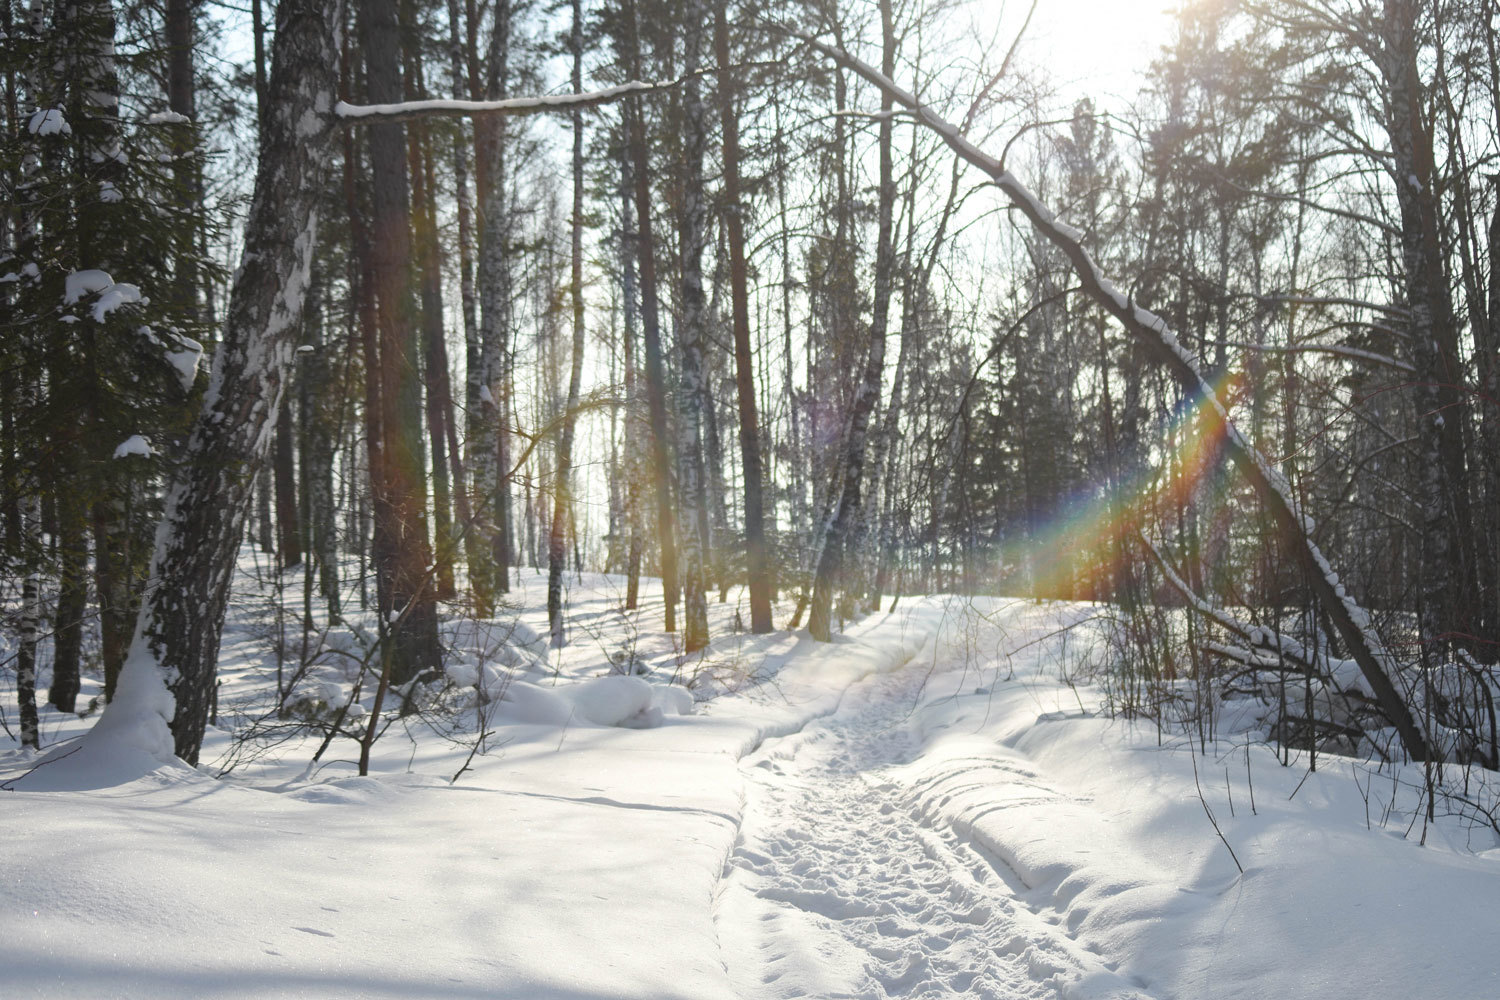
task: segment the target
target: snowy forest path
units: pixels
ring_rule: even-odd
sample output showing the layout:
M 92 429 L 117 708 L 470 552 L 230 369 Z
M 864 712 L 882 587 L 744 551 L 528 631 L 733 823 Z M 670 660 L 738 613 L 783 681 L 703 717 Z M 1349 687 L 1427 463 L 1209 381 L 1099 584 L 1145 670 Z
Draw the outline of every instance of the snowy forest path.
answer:
M 852 687 L 837 711 L 788 736 L 767 741 L 740 763 L 746 786 L 745 816 L 717 900 L 716 919 L 731 981 L 744 1000 L 809 997 L 877 999 L 971 997 L 993 1000 L 1052 997 L 1145 1000 L 1138 991 L 1120 990 L 1122 979 L 1024 901 L 1025 887 L 1010 869 L 967 840 L 923 824 L 914 810 L 914 798 L 896 773 L 920 753 L 907 724 L 931 665 L 918 659 L 893 674 L 874 676 Z

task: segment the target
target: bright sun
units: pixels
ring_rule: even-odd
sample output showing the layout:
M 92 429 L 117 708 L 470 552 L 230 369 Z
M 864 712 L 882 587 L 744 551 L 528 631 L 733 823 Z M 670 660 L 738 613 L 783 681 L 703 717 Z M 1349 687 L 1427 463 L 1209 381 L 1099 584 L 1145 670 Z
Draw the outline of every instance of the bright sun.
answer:
M 1139 86 L 1139 78 L 1170 36 L 1172 0 L 1039 0 L 1026 32 L 1028 61 L 1045 69 L 1067 104 L 1081 96 L 1092 96 L 1098 103 L 1112 105 L 1132 98 Z M 986 39 L 994 37 L 999 44 L 1008 45 L 1025 19 L 1030 4 L 1021 0 L 978 0 L 974 7 L 977 28 Z

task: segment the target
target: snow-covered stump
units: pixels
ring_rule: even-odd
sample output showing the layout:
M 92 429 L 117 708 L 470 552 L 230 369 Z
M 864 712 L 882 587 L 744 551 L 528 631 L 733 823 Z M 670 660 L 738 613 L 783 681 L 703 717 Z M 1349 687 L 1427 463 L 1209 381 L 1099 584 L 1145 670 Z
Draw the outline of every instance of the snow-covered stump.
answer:
M 1326 611 L 1380 705 L 1397 730 L 1409 757 L 1423 761 L 1429 754 L 1426 739 L 1386 669 L 1392 658 L 1373 629 L 1368 615 L 1347 593 L 1311 536 L 1312 521 L 1302 513 L 1287 482 L 1230 421 L 1226 407 L 1203 376 L 1194 357 L 1181 345 L 1165 320 L 1133 302 L 1103 272 L 1081 243 L 1083 234 L 1058 218 L 996 160 L 970 143 L 956 127 L 877 70 L 848 53 L 810 37 L 784 29 L 879 88 L 883 94 L 911 112 L 916 121 L 936 132 L 959 157 L 987 174 L 1038 232 L 1063 251 L 1078 276 L 1083 290 L 1145 348 L 1149 355 L 1172 374 L 1187 394 L 1204 400 L 1204 419 L 1217 425 L 1212 428 L 1274 521 L 1286 547 L 1302 566 L 1316 600 Z
M 242 262 L 234 282 L 222 342 L 216 352 L 211 379 L 159 526 L 149 579 L 118 691 L 89 740 L 117 740 L 166 761 L 174 755 L 196 764 L 207 720 L 231 576 L 255 477 L 267 456 L 295 345 L 316 237 L 316 209 L 331 148 L 342 4 L 286 0 L 278 7 L 270 95 Z

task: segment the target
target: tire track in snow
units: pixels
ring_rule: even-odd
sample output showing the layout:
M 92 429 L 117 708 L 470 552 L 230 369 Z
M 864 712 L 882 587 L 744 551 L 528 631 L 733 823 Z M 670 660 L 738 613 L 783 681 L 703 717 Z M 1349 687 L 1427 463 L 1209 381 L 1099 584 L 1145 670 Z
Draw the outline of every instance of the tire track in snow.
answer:
M 836 711 L 787 736 L 769 740 L 740 763 L 747 784 L 744 818 L 720 888 L 715 915 L 728 972 L 744 1000 L 815 997 L 872 999 L 968 997 L 1002 1000 L 1063 997 L 1073 1000 L 1143 1000 L 1145 996 L 1016 896 L 1021 880 L 960 838 L 925 827 L 913 816 L 911 792 L 889 777 L 890 769 L 909 762 L 918 751 L 903 724 L 920 691 L 926 666 L 919 663 L 855 684 Z

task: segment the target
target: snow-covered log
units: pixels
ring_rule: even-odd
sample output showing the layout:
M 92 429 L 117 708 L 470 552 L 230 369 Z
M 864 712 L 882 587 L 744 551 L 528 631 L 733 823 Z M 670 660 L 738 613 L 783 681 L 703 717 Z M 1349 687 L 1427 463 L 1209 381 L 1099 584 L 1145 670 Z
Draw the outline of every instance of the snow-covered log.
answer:
M 951 123 L 862 60 L 814 38 L 789 32 L 868 81 L 912 114 L 915 120 L 936 132 L 958 156 L 987 174 L 1037 231 L 1063 252 L 1079 277 L 1083 290 L 1170 372 L 1188 395 L 1204 401 L 1204 420 L 1215 421 L 1227 451 L 1275 522 L 1285 545 L 1302 566 L 1316 599 L 1327 613 L 1379 703 L 1397 729 L 1408 755 L 1420 761 L 1428 756 L 1427 742 L 1386 668 L 1392 658 L 1372 628 L 1368 614 L 1349 596 L 1311 536 L 1311 521 L 1303 515 L 1288 483 L 1230 420 L 1225 405 L 1205 379 L 1194 356 L 1182 346 L 1165 320 L 1135 303 L 1107 277 L 1080 242 L 1081 234 L 1060 220 L 994 158 L 977 148 Z

